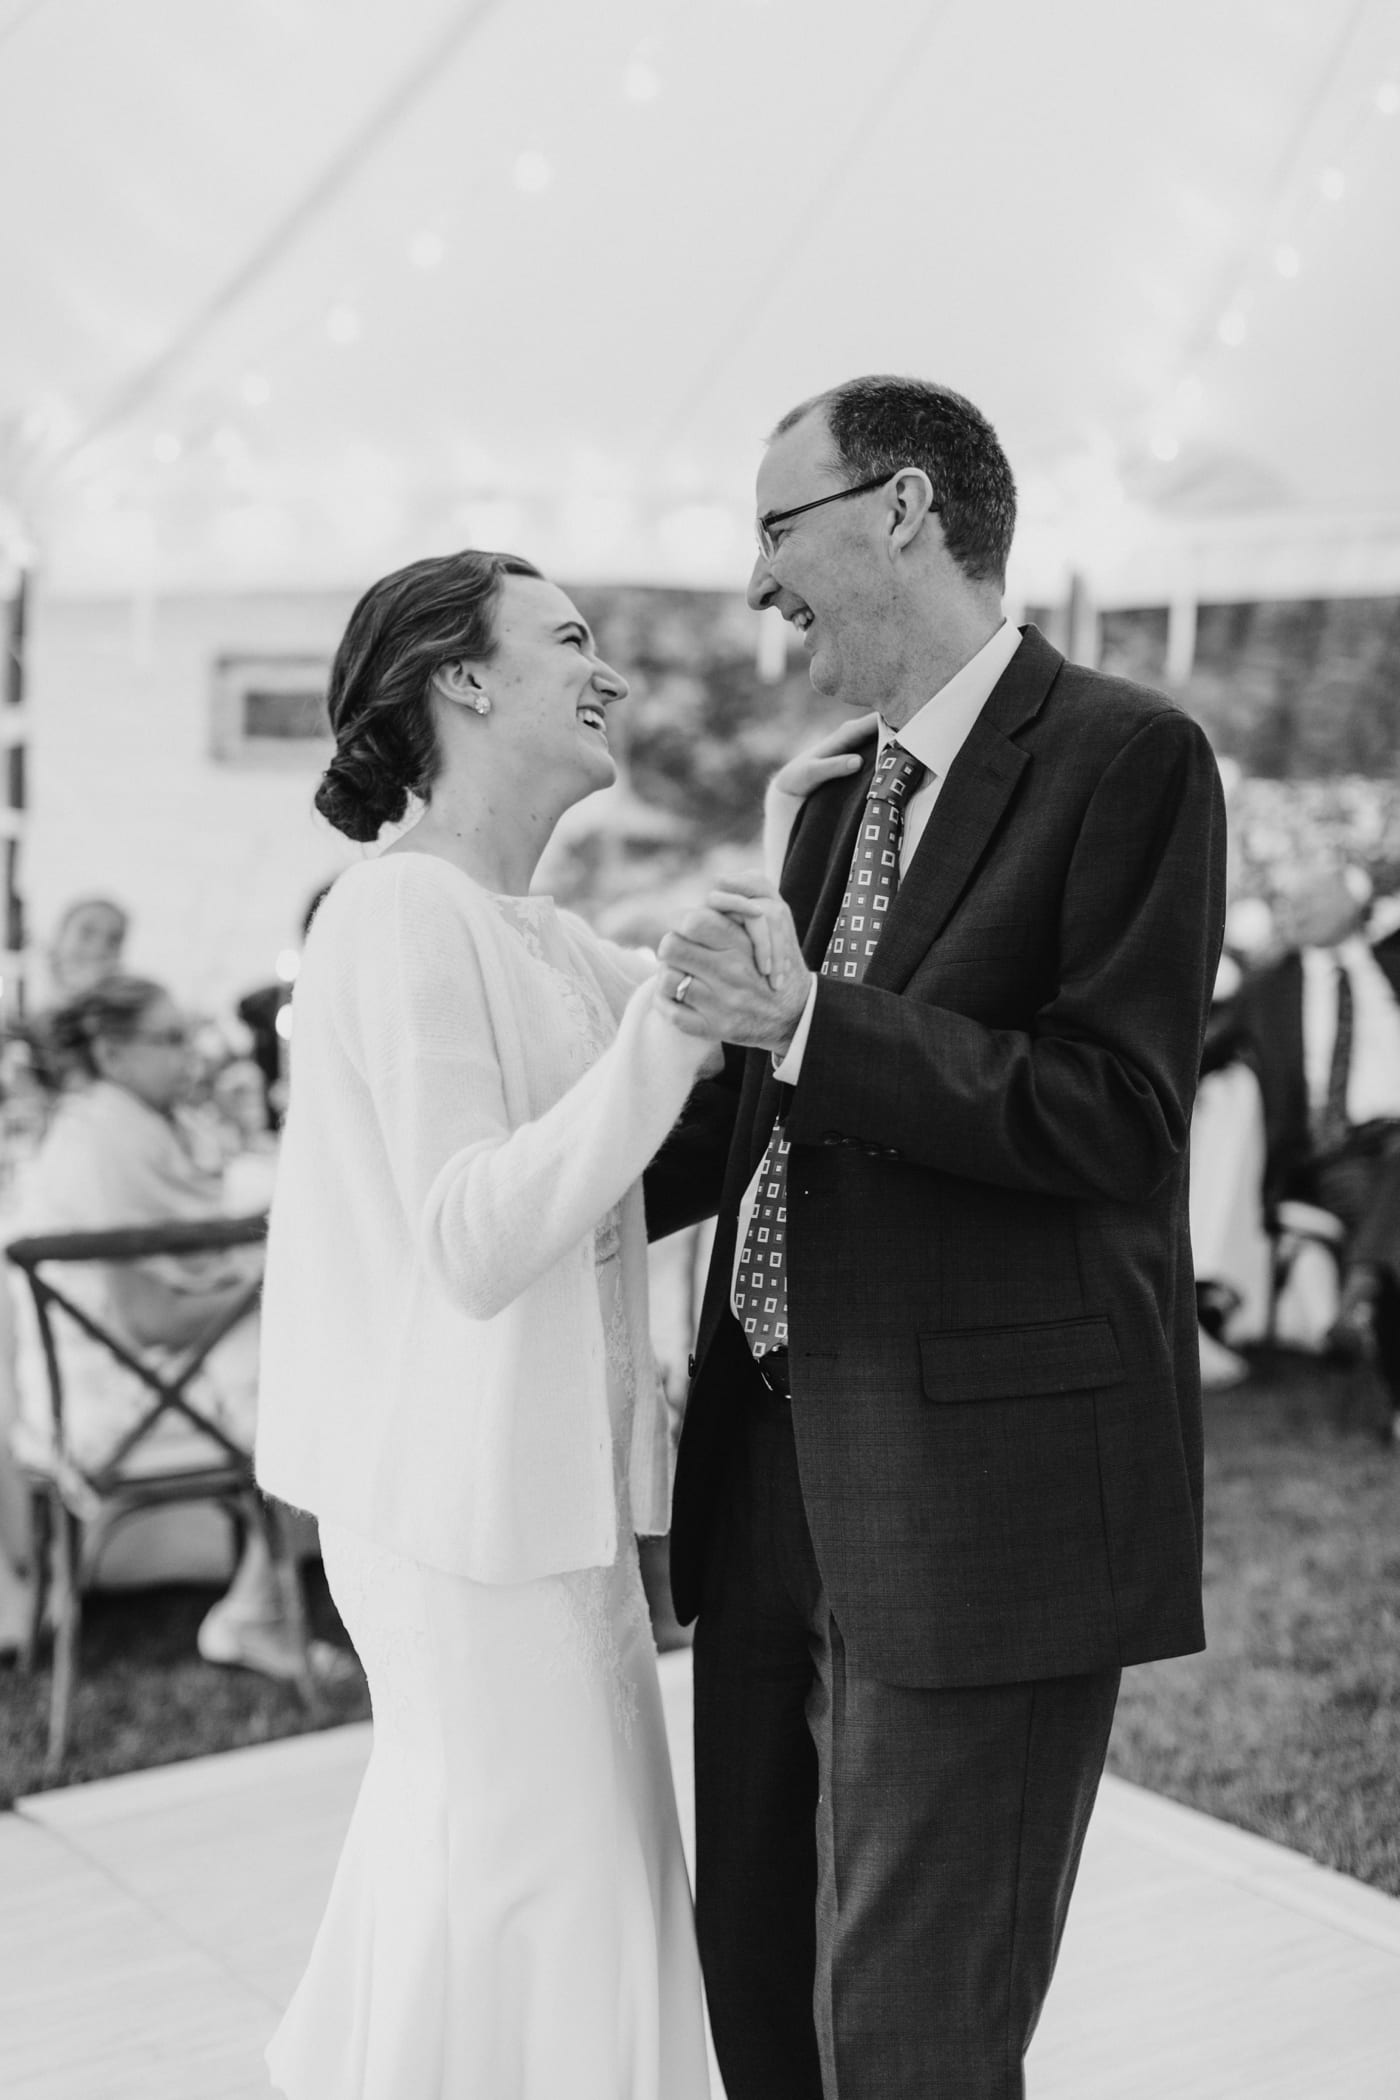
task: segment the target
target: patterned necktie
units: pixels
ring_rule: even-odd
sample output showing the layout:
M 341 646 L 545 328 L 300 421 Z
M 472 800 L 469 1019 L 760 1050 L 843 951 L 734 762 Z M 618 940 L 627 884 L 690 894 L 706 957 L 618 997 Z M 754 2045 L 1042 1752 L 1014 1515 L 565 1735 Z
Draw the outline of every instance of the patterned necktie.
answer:
M 1350 1128 L 1347 1107 L 1354 1025 L 1354 999 L 1350 974 L 1344 963 L 1337 961 L 1336 970 L 1337 1017 L 1325 1099 L 1318 1117 L 1315 1138 L 1317 1151 L 1328 1154 L 1342 1148 Z
M 900 848 L 906 804 L 928 768 L 893 742 L 880 754 L 861 823 L 845 891 L 820 972 L 852 982 L 862 979 L 876 950 L 888 907 L 898 887 Z M 788 1337 L 785 1250 L 787 1164 L 790 1147 L 780 1125 L 776 1123 L 759 1171 L 755 1202 L 735 1283 L 733 1304 L 755 1357 L 786 1346 Z

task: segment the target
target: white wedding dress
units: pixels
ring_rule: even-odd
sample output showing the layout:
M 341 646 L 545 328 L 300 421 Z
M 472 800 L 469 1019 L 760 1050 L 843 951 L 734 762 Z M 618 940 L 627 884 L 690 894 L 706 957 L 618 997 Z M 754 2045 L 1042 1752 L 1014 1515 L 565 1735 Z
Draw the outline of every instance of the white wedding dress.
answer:
M 616 1216 L 598 1226 L 594 1249 L 608 1351 L 610 1416 L 623 1548 L 614 1566 L 516 1584 L 486 1585 L 443 1573 L 323 1523 L 322 1546 L 329 1585 L 368 1676 L 374 1717 L 373 1749 L 308 1968 L 267 2053 L 274 2086 L 293 2100 L 710 2100 L 700 1974 L 646 1599 L 628 1518 L 626 1457 L 636 1385 L 622 1310 Z

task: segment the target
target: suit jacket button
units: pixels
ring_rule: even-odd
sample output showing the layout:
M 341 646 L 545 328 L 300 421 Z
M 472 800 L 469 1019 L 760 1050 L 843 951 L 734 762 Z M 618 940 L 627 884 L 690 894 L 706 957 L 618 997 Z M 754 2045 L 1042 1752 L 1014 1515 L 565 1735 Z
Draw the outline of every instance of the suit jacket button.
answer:
M 688 1356 L 688 1377 L 693 1379 L 696 1372 L 696 1359 L 694 1355 Z

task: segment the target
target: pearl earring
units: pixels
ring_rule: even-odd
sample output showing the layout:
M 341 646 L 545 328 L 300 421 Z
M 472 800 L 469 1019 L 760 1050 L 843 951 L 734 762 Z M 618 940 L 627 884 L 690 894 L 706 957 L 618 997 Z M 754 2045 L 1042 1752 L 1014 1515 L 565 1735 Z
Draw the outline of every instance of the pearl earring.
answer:
M 491 711 L 491 702 L 489 697 L 482 693 L 471 699 L 468 704 L 480 715 L 484 716 Z

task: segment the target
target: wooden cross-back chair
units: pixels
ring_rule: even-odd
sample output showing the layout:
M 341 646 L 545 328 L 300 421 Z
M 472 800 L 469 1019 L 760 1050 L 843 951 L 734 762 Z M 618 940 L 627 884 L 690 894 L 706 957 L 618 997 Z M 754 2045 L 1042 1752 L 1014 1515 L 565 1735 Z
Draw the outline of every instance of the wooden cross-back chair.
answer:
M 308 1663 L 302 1590 L 286 1527 L 255 1485 L 251 1455 L 189 1388 L 217 1344 L 257 1310 L 262 1280 L 254 1278 L 185 1350 L 143 1353 L 113 1331 L 49 1272 L 52 1265 L 132 1263 L 160 1255 L 189 1255 L 258 1244 L 266 1236 L 265 1216 L 26 1236 L 9 1244 L 7 1258 L 29 1284 L 46 1377 L 51 1437 L 42 1452 L 20 1449 L 17 1463 L 31 1494 L 35 1531 L 35 1578 L 24 1664 L 33 1669 L 51 1593 L 54 1634 L 54 1661 L 46 1772 L 55 1777 L 65 1759 L 79 1659 L 83 1593 L 112 1534 L 129 1516 L 180 1503 L 214 1502 L 228 1513 L 238 1543 L 249 1526 L 264 1535 L 278 1577 L 284 1620 L 303 1653 L 300 1693 L 313 1709 L 318 1702 Z M 98 1459 L 75 1452 L 66 1419 L 63 1331 L 70 1322 L 144 1387 L 149 1397 L 143 1411 L 120 1427 Z M 194 1449 L 162 1455 L 151 1441 L 174 1417 L 199 1434 Z

